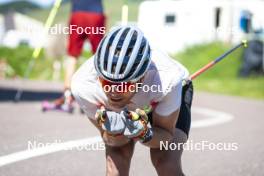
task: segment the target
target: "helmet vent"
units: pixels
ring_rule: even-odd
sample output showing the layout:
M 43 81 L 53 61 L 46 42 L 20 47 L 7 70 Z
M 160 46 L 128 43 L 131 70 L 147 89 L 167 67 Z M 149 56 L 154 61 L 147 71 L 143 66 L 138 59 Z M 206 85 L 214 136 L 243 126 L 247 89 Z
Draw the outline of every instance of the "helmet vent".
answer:
M 126 53 L 125 56 L 130 57 L 132 53 L 133 48 L 128 48 Z
M 116 49 L 114 55 L 114 57 L 119 57 L 120 51 L 120 49 Z
M 127 64 L 125 63 L 123 63 L 119 72 L 119 74 L 123 74 L 126 68 Z
M 142 55 L 143 55 L 144 50 L 146 46 L 144 46 L 144 45 L 140 47 L 140 49 L 139 54 Z
M 116 66 L 115 62 L 112 66 L 111 70 L 111 74 L 114 74 L 115 72 Z
M 105 71 L 107 68 L 107 60 L 105 58 L 104 63 L 103 67 Z

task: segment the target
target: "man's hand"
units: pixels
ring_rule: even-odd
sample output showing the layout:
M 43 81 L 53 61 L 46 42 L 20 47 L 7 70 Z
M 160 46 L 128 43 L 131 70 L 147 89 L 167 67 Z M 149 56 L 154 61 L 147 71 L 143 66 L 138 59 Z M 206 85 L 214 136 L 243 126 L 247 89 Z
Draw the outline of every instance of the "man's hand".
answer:
M 117 113 L 113 111 L 106 111 L 104 107 L 100 107 L 102 108 L 98 109 L 95 117 L 99 125 L 100 126 L 101 126 L 103 130 L 105 130 L 108 134 L 113 135 L 123 134 L 123 133 L 125 129 L 125 117 L 119 113 Z
M 145 142 L 150 141 L 153 135 L 150 124 L 149 125 L 147 116 L 144 111 L 140 110 L 141 109 L 136 109 L 136 112 L 125 110 L 121 112 L 125 118 L 125 123 L 126 127 L 124 133 L 124 135 L 130 139 L 138 139 L 142 142 Z

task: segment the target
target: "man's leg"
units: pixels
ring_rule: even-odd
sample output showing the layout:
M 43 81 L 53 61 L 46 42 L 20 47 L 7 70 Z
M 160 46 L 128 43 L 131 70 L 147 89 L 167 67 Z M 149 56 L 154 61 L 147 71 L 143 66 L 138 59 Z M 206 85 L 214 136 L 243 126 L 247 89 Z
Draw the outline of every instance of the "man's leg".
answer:
M 150 149 L 151 159 L 152 163 L 154 166 L 159 176 L 180 176 L 184 175 L 182 170 L 181 159 L 182 154 L 183 150 L 182 145 L 187 141 L 187 135 L 181 130 L 176 128 L 176 130 L 174 134 L 174 138 L 172 142 L 178 146 L 182 146 L 180 148 L 176 148 L 175 150 L 165 150 L 164 147 L 161 151 L 158 147 L 158 149 Z
M 84 43 L 87 38 L 86 34 L 84 33 L 85 32 L 81 33 L 76 30 L 72 30 L 69 36 L 68 41 L 68 47 L 67 51 L 68 55 L 66 61 L 64 86 L 66 87 L 64 88 L 70 88 L 71 80 L 72 77 L 75 71 L 77 65 L 77 61 L 82 52 Z M 80 19 L 81 19 L 84 17 L 83 13 L 79 13 L 75 12 L 71 14 L 71 16 L 69 25 L 72 26 L 76 26 L 81 27 L 82 25 L 82 20 L 80 23 Z
M 66 103 L 66 104 L 71 105 L 74 99 L 70 92 L 71 80 L 77 66 L 77 62 L 78 58 L 81 54 L 84 42 L 86 38 L 86 34 L 79 34 L 76 30 L 72 30 L 69 36 L 68 40 L 68 44 L 67 53 L 68 55 L 64 63 L 65 67 L 64 69 L 65 73 L 64 80 L 64 92 L 62 96 L 54 101 L 55 105 L 60 106 L 61 106 Z M 69 25 L 77 25 L 78 27 L 78 19 L 81 18 L 80 14 L 76 13 L 72 13 L 70 18 L 70 22 Z
M 176 144 L 177 148 L 174 150 L 165 150 L 163 147 L 163 150 L 157 149 L 150 149 L 151 157 L 152 162 L 159 176 L 179 176 L 184 175 L 182 169 L 181 162 L 181 158 L 183 150 L 183 144 L 187 141 L 189 133 L 191 122 L 191 109 L 193 94 L 193 87 L 192 82 L 187 82 L 187 83 L 183 88 L 182 95 L 182 99 L 180 112 L 178 120 L 176 124 L 176 129 L 174 133 L 173 141 L 171 142 L 175 146 Z
M 77 58 L 73 56 L 68 56 L 66 60 L 65 61 L 65 70 L 64 85 L 65 89 L 70 89 L 71 83 L 71 79 L 75 71 L 77 63 Z
M 105 149 L 106 161 L 106 170 L 107 176 L 127 176 L 129 175 L 129 171 L 131 159 L 133 155 L 135 143 L 133 140 L 128 139 L 124 136 L 122 135 L 114 137 L 107 134 L 98 124 L 96 120 L 92 119 L 89 118 L 90 122 L 99 130 L 102 138 L 105 144 L 106 150 Z
M 91 27 L 94 29 L 90 31 L 92 32 L 88 34 L 86 35 L 88 36 L 86 36 L 89 40 L 93 54 L 95 54 L 97 49 L 100 42 L 103 38 L 105 33 L 105 18 L 104 14 L 94 13 L 90 12 L 85 14 L 85 18 L 86 24 L 85 23 L 83 27 Z
M 135 145 L 133 141 L 130 142 L 122 146 L 116 147 L 106 145 L 106 166 L 107 176 L 128 176 L 129 174 L 129 170 L 132 156 L 133 156 L 134 147 Z
M 55 100 L 54 101 L 55 105 L 60 106 L 64 104 L 65 103 L 69 105 L 74 101 L 73 96 L 71 94 L 70 89 L 71 83 L 71 79 L 75 71 L 75 70 L 77 63 L 77 58 L 76 58 L 72 56 L 68 56 L 65 61 L 64 63 L 65 67 L 64 85 L 64 91 L 63 95 L 59 98 Z

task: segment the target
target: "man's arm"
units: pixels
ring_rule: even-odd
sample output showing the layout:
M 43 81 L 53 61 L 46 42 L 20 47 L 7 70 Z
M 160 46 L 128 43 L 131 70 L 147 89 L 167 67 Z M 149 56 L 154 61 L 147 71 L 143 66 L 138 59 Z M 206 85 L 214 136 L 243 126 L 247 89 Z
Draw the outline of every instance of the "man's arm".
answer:
M 170 92 L 166 95 L 153 111 L 152 118 L 152 124 L 153 136 L 151 140 L 143 144 L 152 148 L 159 148 L 160 146 L 160 142 L 163 141 L 168 141 L 168 142 L 172 140 L 175 129 L 176 122 L 177 122 L 180 110 L 181 102 L 182 96 L 181 98 L 182 90 L 182 83 L 177 83 L 179 84 L 171 88 Z
M 180 109 L 176 111 L 167 116 L 162 116 L 154 112 L 153 113 L 152 119 L 153 121 L 152 128 L 153 132 L 153 136 L 151 140 L 149 142 L 143 143 L 144 145 L 149 147 L 152 148 L 159 148 L 160 146 L 160 142 L 163 141 L 171 141 L 173 138 L 173 134 L 175 130 L 175 126 L 178 119 Z

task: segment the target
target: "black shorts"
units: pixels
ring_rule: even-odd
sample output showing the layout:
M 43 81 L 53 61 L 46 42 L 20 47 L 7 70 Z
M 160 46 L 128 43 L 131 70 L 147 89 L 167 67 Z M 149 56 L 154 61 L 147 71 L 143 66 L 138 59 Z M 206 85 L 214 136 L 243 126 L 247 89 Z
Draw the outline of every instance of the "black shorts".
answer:
M 175 127 L 182 130 L 188 137 L 189 135 L 189 134 L 191 123 L 191 108 L 193 96 L 193 85 L 191 81 L 190 81 L 186 83 L 187 84 L 183 86 L 182 93 L 182 99 L 181 104 L 179 117 Z M 149 116 L 150 123 L 152 124 L 152 113 L 151 113 L 147 116 Z

